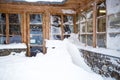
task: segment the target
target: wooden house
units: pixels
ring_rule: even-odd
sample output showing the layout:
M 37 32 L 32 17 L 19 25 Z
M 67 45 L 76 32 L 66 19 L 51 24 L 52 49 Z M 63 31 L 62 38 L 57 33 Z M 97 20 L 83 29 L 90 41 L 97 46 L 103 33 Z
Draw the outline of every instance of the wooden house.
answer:
M 106 4 L 105 0 L 64 0 L 60 2 L 46 2 L 42 1 L 36 2 L 29 2 L 22 0 L 0 0 L 0 44 L 9 44 L 15 42 L 20 43 L 18 42 L 26 43 L 27 47 L 27 55 L 30 56 L 32 52 L 37 51 L 43 52 L 44 53 L 46 52 L 45 41 L 46 39 L 51 40 L 49 39 L 58 40 L 63 40 L 64 38 L 68 38 L 70 35 L 70 33 L 79 33 L 79 38 L 81 42 L 85 44 L 85 46 L 90 45 L 88 46 L 98 47 L 102 47 L 107 48 L 107 39 L 106 34 L 107 36 L 106 28 L 107 24 L 106 20 L 107 22 L 106 18 L 112 14 L 106 16 Z M 120 33 L 119 31 L 117 32 L 112 32 L 109 34 L 118 34 Z M 12 37 L 15 35 L 18 35 L 14 38 Z

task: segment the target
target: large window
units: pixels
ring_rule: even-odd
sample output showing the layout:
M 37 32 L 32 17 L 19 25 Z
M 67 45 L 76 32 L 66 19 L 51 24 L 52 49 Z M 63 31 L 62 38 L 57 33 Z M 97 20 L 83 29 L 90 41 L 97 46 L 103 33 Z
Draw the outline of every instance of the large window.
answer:
M 50 28 L 51 32 L 51 38 L 49 39 L 57 40 L 61 40 L 62 38 L 61 34 L 62 35 L 61 23 L 62 25 L 61 19 L 61 15 L 52 15 L 51 18 L 51 30 Z
M 22 41 L 21 38 L 21 20 L 20 22 L 21 19 L 19 14 L 9 14 L 9 37 L 10 41 L 8 42 L 13 43 L 20 43 Z
M 81 13 L 83 14 L 78 15 L 81 17 L 79 17 L 79 21 L 78 25 L 80 26 L 80 41 L 86 45 L 91 46 L 92 46 L 93 42 L 93 22 L 92 17 L 93 13 L 92 9 L 91 9 L 87 10 L 88 11 Z
M 0 44 L 13 43 L 18 43 L 22 42 L 21 35 L 21 19 L 20 14 L 10 14 L 0 13 Z
M 5 33 L 6 29 L 6 15 L 4 13 L 0 13 L 0 44 L 2 44 L 6 43 L 6 31 Z
M 120 52 L 120 13 L 116 13 L 116 14 L 109 15 L 108 17 L 108 21 L 107 34 L 107 47 L 111 49 L 119 50 Z
M 96 33 L 97 37 L 97 44 L 96 42 L 98 48 L 99 47 L 106 47 L 106 7 L 105 2 L 101 2 L 103 3 L 99 3 L 97 6 L 97 26 L 96 30 L 97 28 L 96 32 L 97 34 Z
M 50 39 L 57 40 L 59 40 L 70 37 L 70 34 L 74 32 L 74 19 L 73 15 L 65 14 L 67 15 L 51 15 L 51 26 L 50 30 L 51 34 L 50 35 Z
M 42 14 L 30 14 L 29 18 L 30 16 L 30 25 L 29 23 L 30 29 L 30 48 L 31 56 L 35 56 L 37 54 L 35 53 L 42 52 L 43 52 L 43 32 L 42 19 Z

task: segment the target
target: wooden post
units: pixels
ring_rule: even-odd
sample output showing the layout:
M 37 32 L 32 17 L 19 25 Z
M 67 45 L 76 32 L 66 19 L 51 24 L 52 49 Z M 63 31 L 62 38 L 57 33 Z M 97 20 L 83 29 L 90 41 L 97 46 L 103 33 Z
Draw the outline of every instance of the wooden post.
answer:
M 6 13 L 6 44 L 10 43 L 9 42 L 9 15 L 10 14 Z
M 95 49 L 96 45 L 96 37 L 97 39 L 96 34 L 96 19 L 97 9 L 97 5 L 98 4 L 94 3 L 93 8 L 93 46 Z
M 21 24 L 22 26 L 21 25 L 22 31 L 21 30 L 22 35 L 22 42 L 25 43 L 26 43 L 26 32 L 27 34 L 26 29 L 26 13 L 24 11 L 21 16 L 22 16 L 21 22 L 23 23 Z
M 76 14 L 73 16 L 74 20 L 73 22 L 75 23 L 73 23 L 74 27 L 74 33 L 77 33 L 76 21 L 76 16 L 77 18 Z
M 27 56 L 31 57 L 29 56 L 31 56 L 30 53 L 30 17 L 28 13 L 27 16 L 27 30 L 26 28 L 27 36 L 26 35 L 27 43 Z

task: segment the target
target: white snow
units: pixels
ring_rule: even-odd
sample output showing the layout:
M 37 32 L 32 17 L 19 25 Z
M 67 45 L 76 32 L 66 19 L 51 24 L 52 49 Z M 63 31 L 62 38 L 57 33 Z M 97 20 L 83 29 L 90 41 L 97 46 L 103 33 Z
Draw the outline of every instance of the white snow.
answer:
M 14 43 L 10 44 L 2 44 L 0 45 L 0 49 L 22 49 L 27 48 L 27 47 L 25 43 Z
M 76 47 L 71 44 L 69 45 L 67 41 L 68 40 L 60 41 L 52 41 L 47 40 L 46 42 L 47 46 L 47 54 L 45 55 L 41 55 L 40 53 L 35 57 L 26 57 L 25 58 L 24 53 L 19 54 L 17 53 L 11 53 L 11 55 L 3 57 L 0 57 L 0 80 L 95 80 L 93 79 L 99 80 L 103 80 L 103 78 L 101 76 L 94 73 L 92 71 L 88 72 L 87 69 L 86 65 L 82 63 L 84 63 L 83 59 L 80 56 L 81 61 L 80 62 L 82 67 L 79 67 L 74 64 L 73 65 L 72 59 L 74 58 L 70 57 L 75 53 L 78 55 L 79 53 Z M 55 48 L 53 50 L 51 47 L 52 44 Z M 86 68 L 86 69 L 81 68 L 83 67 Z M 86 76 L 90 75 L 89 76 L 89 77 Z M 58 46 L 60 47 L 57 47 Z
M 84 61 L 84 60 L 81 56 L 81 54 L 78 49 L 78 43 L 80 48 L 86 49 L 81 42 L 80 44 L 76 34 L 71 34 L 71 37 L 68 39 L 64 39 L 63 41 L 57 40 L 46 40 L 46 43 L 47 51 L 46 55 L 42 55 L 41 53 L 38 53 L 36 57 L 25 57 L 25 53 L 12 53 L 8 56 L 0 57 L 0 80 L 115 80 L 111 78 L 109 79 L 105 78 L 105 79 L 100 76 L 101 75 L 95 74 L 95 73 L 91 71 L 90 67 L 88 67 Z M 16 47 L 19 47 L 20 49 L 21 45 L 20 45 Z M 92 49 L 91 47 L 90 49 Z M 88 76 L 89 74 L 89 78 Z M 11 46 L 12 48 L 12 45 Z

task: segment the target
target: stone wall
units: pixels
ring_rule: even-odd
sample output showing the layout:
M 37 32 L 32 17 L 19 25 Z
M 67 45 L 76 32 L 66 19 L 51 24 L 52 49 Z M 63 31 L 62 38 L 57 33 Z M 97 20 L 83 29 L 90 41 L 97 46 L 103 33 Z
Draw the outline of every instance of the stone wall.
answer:
M 26 49 L 0 49 L 0 56 L 6 56 L 10 54 L 12 52 L 21 53 L 19 52 L 25 51 L 26 53 Z
M 120 80 L 120 58 L 107 55 L 101 54 L 94 52 L 83 50 L 81 48 L 80 52 L 82 53 L 82 57 L 83 57 L 88 66 L 90 66 L 92 70 L 96 73 L 101 75 L 105 77 L 112 77 L 116 79 L 116 80 Z

